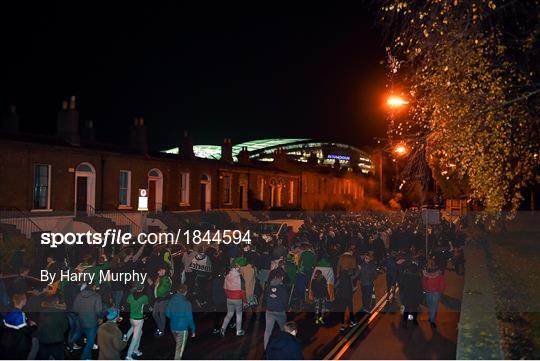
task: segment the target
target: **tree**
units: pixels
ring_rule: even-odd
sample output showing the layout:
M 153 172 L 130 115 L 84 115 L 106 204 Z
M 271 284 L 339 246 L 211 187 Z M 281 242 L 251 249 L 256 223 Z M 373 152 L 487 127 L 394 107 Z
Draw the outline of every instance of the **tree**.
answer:
M 434 178 L 443 183 L 452 179 L 460 190 L 466 189 L 472 202 L 481 204 L 486 211 L 516 210 L 522 199 L 521 192 L 523 188 L 535 181 L 535 173 L 539 163 L 540 63 L 538 54 L 540 29 L 539 0 L 450 0 L 413 1 L 393 0 L 382 0 L 377 2 L 380 8 L 380 20 L 387 26 L 389 37 L 388 57 L 390 85 L 394 88 L 408 89 L 405 93 L 410 101 L 407 120 L 393 123 L 388 136 L 406 139 L 416 153 L 424 155 Z M 401 86 L 396 85 L 399 77 Z

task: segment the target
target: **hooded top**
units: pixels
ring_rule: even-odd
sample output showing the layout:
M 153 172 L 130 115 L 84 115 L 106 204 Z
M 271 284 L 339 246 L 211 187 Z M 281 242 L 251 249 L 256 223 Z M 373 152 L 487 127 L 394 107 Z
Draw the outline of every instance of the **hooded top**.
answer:
M 89 289 L 85 289 L 79 293 L 75 299 L 73 308 L 74 312 L 78 313 L 81 323 L 82 328 L 92 328 L 98 326 L 98 318 L 101 314 L 102 310 L 102 303 L 101 296 L 95 292 Z
M 243 282 L 238 269 L 232 268 L 229 272 L 225 278 L 224 285 L 225 292 L 228 299 L 237 299 L 246 300 L 245 286 L 243 286 Z
M 286 290 L 283 284 L 281 279 L 275 278 L 269 282 L 268 293 L 266 302 L 267 304 L 267 311 L 278 312 L 286 312 L 287 308 L 288 299 Z

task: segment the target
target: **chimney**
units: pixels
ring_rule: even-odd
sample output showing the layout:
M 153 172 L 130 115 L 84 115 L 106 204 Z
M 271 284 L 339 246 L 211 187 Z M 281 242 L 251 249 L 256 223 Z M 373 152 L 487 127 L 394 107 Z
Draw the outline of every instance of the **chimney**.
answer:
M 93 122 L 92 120 L 87 120 L 84 122 L 84 126 L 81 133 L 81 137 L 84 142 L 89 143 L 94 143 L 95 141 L 95 131 L 94 127 Z
M 136 151 L 143 154 L 149 153 L 148 152 L 147 131 L 144 122 L 144 118 L 140 117 L 134 117 L 134 123 L 131 129 L 130 138 L 131 148 Z
M 10 112 L 6 115 L 5 114 L 2 120 L 2 130 L 12 133 L 17 133 L 19 130 L 19 117 L 16 111 L 16 106 L 11 104 L 10 108 Z
M 313 152 L 311 152 L 310 156 L 309 156 L 307 161 L 308 165 L 313 166 L 315 166 L 314 167 L 318 165 L 318 159 L 317 155 Z
M 273 165 L 280 166 L 285 165 L 287 160 L 286 155 L 282 148 L 277 148 L 274 153 Z
M 182 158 L 187 159 L 191 159 L 194 157 L 193 148 L 193 144 L 192 140 L 187 131 L 184 131 L 184 132 L 179 148 L 179 154 Z
M 247 149 L 247 147 L 242 147 L 241 151 L 238 154 L 238 163 L 241 164 L 249 164 L 250 162 L 249 152 Z
M 58 112 L 57 125 L 57 135 L 68 143 L 72 145 L 80 145 L 79 126 L 79 114 L 76 108 L 76 100 L 75 96 L 71 96 L 69 102 L 65 99 L 62 104 L 62 109 Z
M 232 147 L 232 143 L 230 138 L 225 138 L 221 147 L 221 160 L 226 162 L 231 163 L 233 162 Z

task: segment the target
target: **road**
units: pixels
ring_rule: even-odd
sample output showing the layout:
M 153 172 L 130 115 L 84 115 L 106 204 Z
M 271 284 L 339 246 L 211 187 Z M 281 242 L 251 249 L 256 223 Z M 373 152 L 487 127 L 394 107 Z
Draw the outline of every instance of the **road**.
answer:
M 213 325 L 208 315 L 198 314 L 196 322 L 199 329 L 197 337 L 189 339 L 189 343 L 184 354 L 184 359 L 264 359 L 263 337 L 265 325 L 265 319 L 264 312 L 253 314 L 250 321 L 244 321 L 245 336 L 238 337 L 233 330 L 229 330 L 224 339 L 211 333 Z M 346 335 L 346 332 L 340 332 L 340 322 L 338 313 L 330 314 L 325 325 L 321 327 L 315 326 L 312 313 L 288 313 L 288 320 L 295 320 L 299 327 L 298 337 L 304 346 L 304 359 L 322 359 L 335 344 Z M 174 344 L 171 336 L 168 334 L 159 339 L 144 337 L 141 349 L 144 354 L 142 358 L 149 357 L 161 359 L 172 358 L 174 353 Z M 384 296 L 386 288 L 384 275 L 380 275 L 376 281 L 376 295 L 378 300 Z M 354 305 L 356 312 L 361 308 L 361 295 L 359 291 L 355 294 Z M 145 332 L 154 332 L 152 327 L 145 328 Z
M 419 315 L 419 326 L 415 327 L 410 321 L 408 328 L 404 329 L 401 325 L 401 314 L 397 312 L 381 312 L 377 318 L 359 338 L 343 355 L 340 359 L 455 359 L 460 306 L 463 289 L 463 276 L 458 276 L 452 271 L 445 272 L 445 278 L 448 285 L 439 308 L 437 320 L 437 329 L 433 330 L 429 324 L 426 309 Z M 388 307 L 388 311 L 395 311 L 399 309 L 399 304 L 395 304 Z
M 354 328 L 340 333 L 340 322 L 338 313 L 330 313 L 325 326 L 316 326 L 313 321 L 313 313 L 288 313 L 288 320 L 295 320 L 299 327 L 298 339 L 303 343 L 304 359 L 451 359 L 455 357 L 460 301 L 463 285 L 463 276 L 458 276 L 452 271 L 447 271 L 445 275 L 448 285 L 438 316 L 438 329 L 434 332 L 430 327 L 425 310 L 419 315 L 420 326 L 414 327 L 411 323 L 408 329 L 403 329 L 400 324 L 399 304 L 388 305 L 386 301 L 386 286 L 384 274 L 379 275 L 375 284 L 378 306 L 372 315 L 360 314 L 356 316 L 364 321 Z M 189 339 L 183 359 L 264 359 L 263 338 L 265 323 L 264 312 L 252 314 L 250 320 L 244 320 L 245 336 L 236 336 L 234 330 L 229 330 L 224 338 L 212 334 L 213 325 L 212 314 L 196 313 L 197 337 Z M 172 359 L 174 355 L 174 343 L 170 332 L 159 338 L 154 338 L 155 325 L 150 317 L 145 323 L 143 330 L 143 336 L 140 349 L 143 353 L 142 359 Z M 356 291 L 354 301 L 354 305 L 356 312 L 361 308 L 360 291 Z M 125 332 L 130 325 L 125 319 L 120 327 Z M 70 358 L 77 358 L 81 354 L 73 353 Z M 93 356 L 97 359 L 97 351 Z

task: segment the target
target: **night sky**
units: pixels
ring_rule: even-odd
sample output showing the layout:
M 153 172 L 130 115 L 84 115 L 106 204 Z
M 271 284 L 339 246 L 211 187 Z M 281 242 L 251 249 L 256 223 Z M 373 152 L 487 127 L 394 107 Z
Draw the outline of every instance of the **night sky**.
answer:
M 386 126 L 382 102 L 385 83 L 384 52 L 381 31 L 376 25 L 374 11 L 366 2 L 284 3 L 194 2 L 190 5 L 172 1 L 122 2 L 72 1 L 58 2 L 3 1 L 0 6 L 2 57 L 0 102 L 4 113 L 13 102 L 17 105 L 23 131 L 53 134 L 62 99 L 76 94 L 82 120 L 93 120 L 99 141 L 127 143 L 128 129 L 134 116 L 143 116 L 148 126 L 151 146 L 155 149 L 177 145 L 185 128 L 191 133 L 196 144 L 211 143 L 220 144 L 224 137 L 232 137 L 233 143 L 267 137 L 311 137 L 344 142 L 359 146 L 369 144 L 374 136 L 382 136 Z

